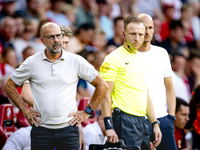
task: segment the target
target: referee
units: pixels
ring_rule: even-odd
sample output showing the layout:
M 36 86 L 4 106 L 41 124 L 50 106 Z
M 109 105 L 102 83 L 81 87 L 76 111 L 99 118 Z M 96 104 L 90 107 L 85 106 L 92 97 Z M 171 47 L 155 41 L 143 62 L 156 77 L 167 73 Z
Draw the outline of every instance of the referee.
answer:
M 143 149 L 150 149 L 150 139 L 148 129 L 146 122 L 145 116 L 146 114 L 152 125 L 155 136 L 155 140 L 153 143 L 156 148 L 159 144 L 162 136 L 160 130 L 159 126 L 159 122 L 156 118 L 154 112 L 151 100 L 148 93 L 148 87 L 146 79 L 148 69 L 141 58 L 137 53 L 137 49 L 143 44 L 145 32 L 145 26 L 142 20 L 136 17 L 132 17 L 130 16 L 124 20 L 124 29 L 123 33 L 124 37 L 124 41 L 123 46 L 121 46 L 107 56 L 104 61 L 100 69 L 100 74 L 109 85 L 109 89 L 103 99 L 102 104 L 102 114 L 103 114 L 106 131 L 107 139 L 108 142 L 114 143 L 118 142 L 118 138 L 124 140 L 126 145 L 135 145 L 139 146 Z M 111 116 L 111 108 L 114 110 L 112 119 Z

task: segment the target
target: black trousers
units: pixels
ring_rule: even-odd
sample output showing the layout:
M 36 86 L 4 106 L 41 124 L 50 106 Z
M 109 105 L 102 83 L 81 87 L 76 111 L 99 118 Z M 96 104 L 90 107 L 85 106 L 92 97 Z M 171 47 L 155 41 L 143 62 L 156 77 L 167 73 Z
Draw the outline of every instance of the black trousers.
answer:
M 42 127 L 37 127 L 33 126 L 31 132 L 31 150 L 54 150 L 55 147 L 56 149 L 57 150 L 79 150 L 79 129 L 75 125 L 73 126 L 69 126 L 64 128 L 58 129 L 49 129 Z
M 147 126 L 145 117 L 140 117 L 131 115 L 121 111 L 119 111 L 121 112 L 116 114 L 115 111 L 114 111 L 112 115 L 113 117 L 113 122 L 115 131 L 117 134 L 119 139 L 123 139 L 126 145 L 129 145 L 140 146 L 142 150 L 149 150 L 150 148 L 150 136 L 148 130 L 148 126 Z

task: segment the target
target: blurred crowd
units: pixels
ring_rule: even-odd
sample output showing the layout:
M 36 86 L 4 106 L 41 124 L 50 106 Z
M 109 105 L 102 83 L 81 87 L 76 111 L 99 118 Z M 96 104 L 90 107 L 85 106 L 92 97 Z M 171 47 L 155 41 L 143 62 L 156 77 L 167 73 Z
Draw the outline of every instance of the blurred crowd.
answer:
M 141 13 L 149 14 L 154 19 L 154 35 L 152 40 L 152 44 L 165 48 L 169 55 L 171 62 L 173 73 L 172 78 L 175 90 L 176 96 L 181 98 L 189 104 L 191 97 L 191 92 L 197 87 L 200 82 L 200 0 L 1 0 L 0 3 L 0 86 L 0 104 L 7 101 L 11 102 L 3 89 L 4 82 L 21 63 L 28 57 L 36 53 L 41 51 L 45 48 L 40 39 L 40 30 L 41 26 L 48 22 L 53 22 L 59 25 L 64 25 L 72 30 L 72 34 L 65 50 L 82 56 L 95 67 L 98 71 L 106 55 L 122 45 L 124 38 L 122 31 L 124 30 L 123 19 L 131 15 L 136 16 Z M 95 88 L 85 81 L 80 79 L 77 89 L 77 102 L 84 97 L 91 97 Z M 20 88 L 17 90 L 20 92 Z

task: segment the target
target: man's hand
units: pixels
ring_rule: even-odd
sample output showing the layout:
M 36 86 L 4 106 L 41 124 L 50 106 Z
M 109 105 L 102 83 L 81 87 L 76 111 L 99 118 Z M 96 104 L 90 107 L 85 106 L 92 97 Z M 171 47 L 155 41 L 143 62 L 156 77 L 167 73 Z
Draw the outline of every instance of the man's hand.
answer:
M 80 146 L 80 150 L 85 150 L 85 145 L 86 145 L 83 133 L 82 129 L 82 125 L 81 124 L 77 127 L 79 127 L 79 134 L 80 132 L 79 140 Z
M 160 130 L 159 124 L 155 124 L 153 127 L 153 131 L 155 136 L 155 141 L 153 142 L 153 146 L 156 147 L 160 144 L 162 138 L 162 134 Z
M 76 113 L 72 113 L 67 116 L 70 117 L 74 116 L 75 117 L 71 120 L 70 120 L 69 124 L 72 126 L 76 124 L 77 123 L 76 127 L 77 126 L 78 127 L 80 123 L 86 120 L 90 115 L 91 114 L 87 114 L 85 111 L 85 110 L 81 111 L 77 111 Z
M 113 130 L 115 129 L 108 129 L 107 131 L 106 129 L 107 142 L 114 143 L 118 143 L 119 142 L 118 137 L 115 131 Z
M 83 132 L 80 132 L 80 138 L 79 136 L 80 140 L 79 138 L 80 146 L 80 150 L 85 150 L 85 144 L 86 146 L 85 140 L 83 134 Z
M 22 110 L 23 115 L 24 115 L 29 122 L 29 123 L 32 127 L 33 123 L 37 128 L 38 126 L 37 122 L 38 123 L 41 124 L 41 121 L 36 117 L 41 117 L 41 114 L 38 113 L 31 109 L 27 107 L 25 110 Z

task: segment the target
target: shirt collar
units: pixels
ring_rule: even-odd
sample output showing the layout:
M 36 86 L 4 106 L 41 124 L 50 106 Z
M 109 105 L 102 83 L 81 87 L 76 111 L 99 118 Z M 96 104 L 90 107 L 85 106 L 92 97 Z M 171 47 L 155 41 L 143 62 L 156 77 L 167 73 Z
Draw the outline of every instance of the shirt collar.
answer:
M 62 60 L 66 59 L 66 54 L 62 48 L 61 53 L 61 57 L 56 61 L 60 60 Z M 43 61 L 44 60 L 49 60 L 46 56 L 45 52 L 46 50 L 45 48 L 41 53 Z

